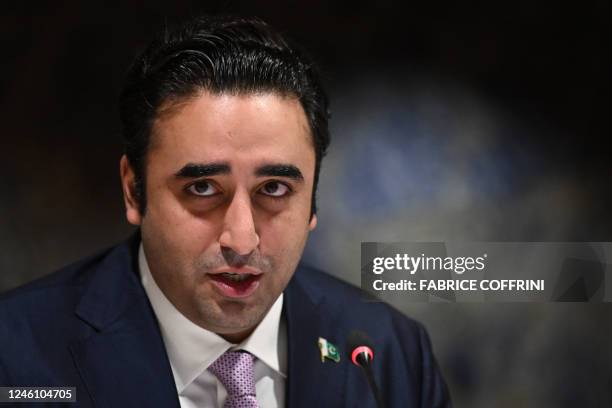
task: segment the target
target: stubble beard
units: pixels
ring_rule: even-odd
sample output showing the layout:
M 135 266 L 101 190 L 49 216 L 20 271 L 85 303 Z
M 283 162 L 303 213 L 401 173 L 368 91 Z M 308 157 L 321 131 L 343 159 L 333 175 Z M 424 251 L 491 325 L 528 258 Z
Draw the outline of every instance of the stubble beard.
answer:
M 276 300 L 283 288 L 271 288 L 274 276 L 284 272 L 277 270 L 277 263 L 274 258 L 255 252 L 249 256 L 247 260 L 241 264 L 229 265 L 231 267 L 248 266 L 260 270 L 263 274 L 254 299 L 240 300 L 224 299 L 214 292 L 199 293 L 196 289 L 195 298 L 195 307 L 198 315 L 196 323 L 202 327 L 218 334 L 232 334 L 252 329 L 258 325 Z M 222 267 L 229 266 L 226 260 L 220 253 L 213 256 L 203 255 L 192 264 L 198 283 L 205 279 L 208 273 Z M 271 289 L 275 293 L 270 293 Z

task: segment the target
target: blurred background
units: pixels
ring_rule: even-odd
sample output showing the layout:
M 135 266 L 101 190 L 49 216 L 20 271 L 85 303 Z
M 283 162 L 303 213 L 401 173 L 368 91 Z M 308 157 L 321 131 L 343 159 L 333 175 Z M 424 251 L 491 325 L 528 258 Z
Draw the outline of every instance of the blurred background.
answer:
M 319 190 L 319 228 L 312 234 L 304 258 L 352 283 L 360 284 L 360 241 L 612 241 L 610 138 L 611 65 L 610 60 L 610 2 L 600 1 L 570 3 L 531 1 L 488 2 L 485 6 L 465 3 L 364 1 L 123 1 L 112 6 L 74 0 L 17 6 L 4 4 L 0 13 L 0 141 L 2 185 L 0 196 L 0 292 L 15 287 L 127 237 L 132 230 L 124 218 L 117 163 L 122 151 L 116 102 L 125 72 L 133 57 L 163 26 L 206 11 L 257 15 L 305 46 L 322 66 L 332 103 L 332 145 L 323 166 Z M 612 320 L 611 305 L 590 303 L 491 304 L 403 304 L 399 300 L 395 306 L 425 324 L 457 407 L 612 407 Z

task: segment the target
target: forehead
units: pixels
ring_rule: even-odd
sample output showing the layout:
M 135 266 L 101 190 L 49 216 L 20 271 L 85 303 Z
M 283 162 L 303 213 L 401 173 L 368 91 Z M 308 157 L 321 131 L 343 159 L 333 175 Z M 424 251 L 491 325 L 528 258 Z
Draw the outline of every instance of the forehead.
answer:
M 295 98 L 286 97 L 275 93 L 240 94 L 215 94 L 203 91 L 197 95 L 163 107 L 154 122 L 151 134 L 149 153 L 155 156 L 163 156 L 180 167 L 186 162 L 217 161 L 236 161 L 242 159 L 253 161 L 285 161 L 290 160 L 300 162 L 314 160 L 314 151 L 313 140 L 305 113 L 299 101 Z

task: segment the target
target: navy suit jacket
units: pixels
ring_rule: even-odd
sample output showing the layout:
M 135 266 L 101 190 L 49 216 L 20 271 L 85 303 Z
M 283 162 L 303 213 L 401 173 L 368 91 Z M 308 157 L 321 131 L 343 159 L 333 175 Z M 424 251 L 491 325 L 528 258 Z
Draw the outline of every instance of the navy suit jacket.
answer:
M 140 281 L 137 263 L 138 237 L 127 242 L 0 296 L 0 386 L 76 386 L 77 407 L 180 407 L 170 366 L 156 318 Z M 288 332 L 288 368 L 286 403 L 287 407 L 376 407 L 365 376 L 346 356 L 345 343 L 350 332 L 356 329 L 368 333 L 375 347 L 374 374 L 388 407 L 426 408 L 450 406 L 449 394 L 433 355 L 427 333 L 420 324 L 407 318 L 384 303 L 364 301 L 364 292 L 317 270 L 300 265 L 285 291 L 284 313 Z M 340 363 L 327 360 L 322 364 L 318 347 L 318 337 L 323 337 L 338 346 L 341 352 Z

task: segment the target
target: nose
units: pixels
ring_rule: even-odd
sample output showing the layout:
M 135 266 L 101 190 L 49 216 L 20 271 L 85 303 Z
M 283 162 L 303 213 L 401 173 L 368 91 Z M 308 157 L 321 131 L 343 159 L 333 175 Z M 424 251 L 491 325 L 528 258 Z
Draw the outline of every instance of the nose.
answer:
M 219 240 L 222 250 L 226 251 L 229 249 L 236 254 L 240 256 L 246 256 L 253 252 L 259 244 L 259 237 L 256 228 L 251 204 L 251 200 L 247 192 L 236 191 L 226 211 L 224 219 L 223 228 Z

